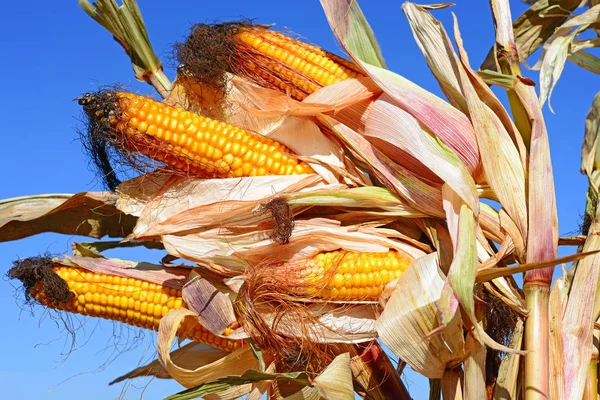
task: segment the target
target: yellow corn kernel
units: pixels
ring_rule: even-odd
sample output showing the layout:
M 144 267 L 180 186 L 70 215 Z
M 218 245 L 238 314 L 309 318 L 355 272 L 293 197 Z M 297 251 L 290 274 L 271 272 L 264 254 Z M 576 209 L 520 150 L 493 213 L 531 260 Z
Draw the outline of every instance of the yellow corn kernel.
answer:
M 320 253 L 302 267 L 303 281 L 302 289 L 303 294 L 329 299 L 355 301 L 373 301 L 378 299 L 386 285 L 391 281 L 400 277 L 411 261 L 410 257 L 393 250 L 386 252 L 355 252 L 340 250 L 336 251 Z
M 261 168 L 261 175 L 301 174 L 313 172 L 311 167 L 304 162 L 299 162 L 293 155 L 291 150 L 281 144 L 261 135 L 240 129 L 222 122 L 203 117 L 183 109 L 167 106 L 150 98 L 128 92 L 86 94 L 79 100 L 90 118 L 98 118 L 91 113 L 109 99 L 113 105 L 114 111 L 108 119 L 111 127 L 109 133 L 116 141 L 117 145 L 125 147 L 185 173 L 205 178 L 222 178 L 238 176 L 250 176 Z M 280 161 L 286 168 L 274 168 L 275 160 L 273 156 L 275 152 L 290 154 L 286 162 Z M 241 168 L 237 160 L 249 161 L 249 168 Z M 148 124 L 147 120 L 152 120 L 156 124 L 160 123 L 161 129 Z M 242 146 L 247 142 L 256 143 L 256 147 Z M 302 168 L 294 168 L 299 164 Z
M 236 35 L 244 48 L 240 48 L 240 53 L 254 55 L 251 60 L 240 60 L 239 70 L 233 65 L 234 72 L 242 74 L 258 83 L 266 83 L 284 92 L 289 92 L 292 97 L 300 100 L 324 86 L 352 78 L 363 76 L 362 70 L 350 61 L 343 59 L 316 46 L 310 45 L 287 35 L 261 27 L 248 25 Z M 245 65 L 252 63 L 262 68 L 249 68 Z
M 161 318 L 171 310 L 186 306 L 182 298 L 181 291 L 132 278 L 127 278 L 95 273 L 90 273 L 80 268 L 57 265 L 53 269 L 56 274 L 66 282 L 70 290 L 74 295 L 70 301 L 56 304 L 48 300 L 40 283 L 31 293 L 40 303 L 48 307 L 60 310 L 74 312 L 94 317 L 120 321 L 139 327 L 157 330 Z M 242 345 L 242 341 L 225 339 L 221 340 L 206 330 L 195 320 L 189 329 L 179 328 L 180 336 L 229 351 L 236 349 Z M 132 298 L 135 292 L 139 300 Z M 77 287 L 77 282 L 85 282 Z M 108 285 L 109 281 L 118 283 Z

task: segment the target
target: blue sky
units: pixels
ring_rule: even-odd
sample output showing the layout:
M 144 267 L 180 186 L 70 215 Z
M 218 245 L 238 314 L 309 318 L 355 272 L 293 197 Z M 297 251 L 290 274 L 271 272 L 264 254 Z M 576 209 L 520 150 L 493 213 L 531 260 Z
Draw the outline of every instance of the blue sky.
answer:
M 151 93 L 151 88 L 134 80 L 129 61 L 119 46 L 72 1 L 23 3 L 14 1 L 5 3 L 0 18 L 0 46 L 3 56 L 0 62 L 3 95 L 0 99 L 0 113 L 2 145 L 0 149 L 0 198 L 46 193 L 71 193 L 100 189 L 81 149 L 76 130 L 81 109 L 72 99 L 103 84 L 124 83 L 134 90 Z M 63 355 L 71 343 L 60 327 L 38 310 L 33 317 L 28 310 L 23 311 L 15 299 L 12 283 L 0 279 L 0 301 L 4 310 L 0 341 L 3 345 L 3 361 L 0 367 L 0 394 L 4 398 L 39 399 L 74 399 L 84 395 L 87 400 L 117 398 L 123 386 L 108 387 L 107 382 L 138 365 L 139 360 L 152 356 L 154 336 L 148 332 L 138 346 L 102 368 L 103 364 L 115 354 L 112 342 L 113 324 L 88 320 L 77 336 L 78 344 L 66 360 Z M 329 50 L 338 50 L 318 1 L 295 2 L 288 7 L 281 1 L 176 1 L 138 0 L 156 51 L 165 62 L 167 76 L 175 77 L 169 58 L 171 44 L 184 38 L 191 23 L 235 19 L 239 17 L 253 18 L 259 23 L 276 23 L 279 28 L 288 28 Z M 568 64 L 553 97 L 554 114 L 544 109 L 549 132 L 557 192 L 560 234 L 576 231 L 584 208 L 586 181 L 579 173 L 579 157 L 585 117 L 592 99 L 600 85 L 600 78 Z M 363 1 L 361 5 L 377 36 L 389 67 L 434 93 L 441 94 L 422 57 L 400 8 L 401 1 Z M 488 2 L 477 0 L 457 0 L 453 10 L 458 16 L 464 42 L 473 65 L 477 65 L 485 56 L 493 41 L 493 29 Z M 49 234 L 43 234 L 16 242 L 0 243 L 0 273 L 5 274 L 14 259 L 44 252 L 61 253 L 69 251 L 71 242 L 82 238 Z M 148 399 L 162 398 L 181 389 L 176 383 L 153 381 L 143 394 Z M 407 378 L 411 392 L 416 399 L 426 398 L 428 389 L 424 380 L 410 373 Z M 159 261 L 160 254 L 129 251 L 125 256 L 132 259 Z M 127 390 L 125 399 L 138 399 L 146 382 L 142 381 Z M 450 29 L 451 11 L 444 10 L 434 13 Z M 139 343 L 134 340 L 138 330 L 121 330 L 126 343 Z M 522 13 L 526 7 L 519 1 L 511 1 L 514 17 Z M 537 72 L 527 71 L 526 75 L 537 81 Z M 120 344 L 115 352 L 120 353 L 128 347 Z

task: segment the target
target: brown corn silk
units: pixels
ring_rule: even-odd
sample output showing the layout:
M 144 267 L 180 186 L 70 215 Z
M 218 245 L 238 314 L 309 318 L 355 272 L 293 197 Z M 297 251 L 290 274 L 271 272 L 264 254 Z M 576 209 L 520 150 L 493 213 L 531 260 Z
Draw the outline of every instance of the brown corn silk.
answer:
M 175 52 L 185 74 L 205 83 L 222 88 L 225 84 L 224 72 L 229 72 L 247 79 L 263 87 L 274 89 L 287 93 L 296 100 L 301 100 L 323 87 L 346 79 L 364 76 L 362 70 L 352 62 L 319 48 L 263 26 L 240 22 L 219 24 L 198 24 L 193 27 L 189 36 L 184 43 L 180 43 L 175 46 Z
M 42 281 L 30 289 L 29 294 L 43 305 L 53 309 L 121 322 L 138 327 L 154 330 L 158 330 L 160 321 L 169 311 L 187 306 L 182 298 L 181 290 L 137 279 L 98 273 L 88 271 L 82 268 L 55 264 L 52 269 L 67 285 L 69 290 L 73 295 L 65 301 L 56 301 L 47 295 Z M 242 346 L 243 341 L 225 339 L 214 335 L 200 325 L 196 319 L 188 318 L 181 325 L 178 330 L 178 335 L 182 338 L 204 343 L 223 350 L 232 351 Z

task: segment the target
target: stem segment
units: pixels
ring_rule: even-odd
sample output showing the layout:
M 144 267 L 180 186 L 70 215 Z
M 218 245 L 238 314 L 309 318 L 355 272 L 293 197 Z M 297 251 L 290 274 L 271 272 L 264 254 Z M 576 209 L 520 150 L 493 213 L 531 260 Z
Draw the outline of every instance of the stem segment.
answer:
M 529 314 L 526 322 L 525 333 L 525 349 L 529 351 L 525 357 L 524 383 L 525 399 L 532 400 L 549 399 L 549 343 L 548 339 L 549 325 L 549 286 L 542 284 L 526 283 L 524 288 Z

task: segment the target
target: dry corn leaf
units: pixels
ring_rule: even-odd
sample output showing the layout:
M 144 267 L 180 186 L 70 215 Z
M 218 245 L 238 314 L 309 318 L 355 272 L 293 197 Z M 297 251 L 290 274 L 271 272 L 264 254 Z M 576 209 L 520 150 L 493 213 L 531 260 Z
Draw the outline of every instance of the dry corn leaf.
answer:
M 554 32 L 557 27 L 559 27 L 582 2 L 581 0 L 561 0 L 557 2 L 553 0 L 538 0 L 533 2 L 532 6 L 528 9 L 511 24 L 514 27 L 515 45 L 521 60 L 525 60 L 547 41 L 547 40 Z M 492 48 L 481 67 L 481 69 L 496 69 L 495 60 L 495 55 L 496 49 Z
M 438 302 L 444 285 L 445 278 L 438 267 L 438 258 L 437 253 L 432 253 L 414 261 L 413 265 L 402 275 L 398 281 L 396 289 L 387 303 L 381 315 L 376 322 L 376 328 L 383 343 L 395 354 L 410 365 L 413 370 L 430 378 L 442 378 L 448 364 L 462 359 L 464 355 L 464 341 L 460 313 L 456 313 L 443 330 L 439 330 L 440 326 L 437 319 Z
M 362 13 L 356 1 L 336 0 L 320 0 L 333 32 L 346 51 L 365 71 L 381 89 L 391 97 L 396 105 L 410 114 L 437 136 L 440 140 L 456 153 L 473 176 L 477 177 L 480 163 L 478 147 L 472 127 L 467 117 L 456 108 L 401 76 L 382 68 L 383 64 L 376 62 L 377 58 L 368 55 L 378 53 L 378 47 L 371 30 Z M 370 40 L 353 40 L 355 32 L 369 32 Z
M 442 91 L 453 106 L 467 114 L 469 114 L 464 97 L 462 88 L 458 80 L 459 75 L 458 66 L 453 47 L 441 23 L 434 18 L 430 13 L 426 11 L 427 7 L 409 2 L 405 2 L 402 6 L 403 11 L 407 17 L 415 39 L 430 69 L 436 78 Z
M 557 28 L 544 45 L 543 51 L 539 61 L 533 68 L 540 69 L 540 102 L 542 106 L 548 98 L 549 101 L 553 89 L 562 73 L 564 66 L 569 55 L 576 53 L 587 46 L 582 43 L 575 43 L 576 37 L 585 30 L 589 28 L 591 24 L 598 22 L 600 19 L 600 5 L 596 5 L 583 13 L 567 20 L 564 24 Z M 589 42 L 588 47 L 595 47 L 593 43 Z
M 159 359 L 169 374 L 182 385 L 189 388 L 197 386 L 201 384 L 231 375 L 241 375 L 248 370 L 254 370 L 258 369 L 258 361 L 254 356 L 249 346 L 245 346 L 214 362 L 197 368 L 189 368 L 179 365 L 176 359 L 171 359 L 171 350 L 172 344 L 176 336 L 179 325 L 185 317 L 197 318 L 197 314 L 184 308 L 180 308 L 172 311 L 162 318 L 160 322 L 157 347 Z
M 462 383 L 464 380 L 464 374 L 462 369 L 457 368 L 445 370 L 442 380 L 441 378 L 441 386 L 442 398 L 445 400 L 463 400 L 463 394 Z
M 534 88 L 517 78 L 511 91 L 517 104 L 513 110 L 513 114 L 523 112 L 525 115 L 518 115 L 514 118 L 521 120 L 523 127 L 528 127 L 530 131 L 522 133 L 524 137 L 529 137 L 529 152 L 530 158 L 527 167 L 528 185 L 527 189 L 528 197 L 527 201 L 529 218 L 527 240 L 527 263 L 551 260 L 556 258 L 558 239 L 558 224 L 554 184 L 547 132 L 542 112 Z M 492 0 L 492 9 L 496 26 L 496 39 L 497 45 L 509 50 L 513 55 L 516 49 L 509 6 L 507 2 L 498 0 Z M 526 281 L 550 282 L 552 278 L 553 267 L 541 270 L 537 269 L 526 272 Z
M 325 181 L 331 184 L 338 183 L 340 179 L 339 174 L 335 172 L 345 170 L 343 148 L 324 134 L 316 123 L 308 119 L 296 117 L 287 117 L 279 127 L 268 135 L 270 138 L 283 144 L 292 150 L 302 158 L 302 155 L 316 173 L 322 177 Z M 301 135 L 297 134 L 302 131 Z
M 409 258 L 417 258 L 424 255 L 423 251 L 414 246 L 388 238 L 385 231 L 374 229 L 365 232 L 358 230 L 356 226 L 342 226 L 330 220 L 316 219 L 296 221 L 294 229 L 287 245 L 280 245 L 271 239 L 271 230 L 257 227 L 246 233 L 228 233 L 224 227 L 186 235 L 164 235 L 162 240 L 167 251 L 174 256 L 197 262 L 214 263 L 226 267 L 243 271 L 248 264 L 255 265 L 265 261 L 282 262 L 300 262 L 321 252 L 342 249 L 363 252 L 386 252 L 390 249 L 394 249 L 404 254 Z
M 362 305 L 339 305 L 324 303 L 316 303 L 307 307 L 312 318 L 303 320 L 293 313 L 283 313 L 265 314 L 261 316 L 279 333 L 286 336 L 304 339 L 317 343 L 361 343 L 371 341 L 377 338 L 377 331 L 375 327 L 376 313 L 376 307 L 370 304 Z
M 131 233 L 137 220 L 134 216 L 121 212 L 116 207 L 117 195 L 107 192 L 84 192 L 76 194 L 52 194 L 27 196 L 0 200 L 0 242 L 15 240 L 46 232 L 51 232 L 100 238 L 107 235 L 111 237 L 124 237 Z
M 147 173 L 138 177 L 122 182 L 117 189 L 117 194 L 118 198 L 116 202 L 116 206 L 121 212 L 139 217 L 143 211 L 146 203 L 156 196 L 163 187 L 170 182 L 179 178 L 169 174 L 156 172 L 158 173 Z
M 527 209 L 525 185 L 525 168 L 521 161 L 519 152 L 498 116 L 485 104 L 484 99 L 479 98 L 470 80 L 478 80 L 477 74 L 469 67 L 468 57 L 463 47 L 457 21 L 455 18 L 454 23 L 454 32 L 462 64 L 459 70 L 460 80 L 481 152 L 481 158 L 486 179 L 509 216 L 516 222 L 522 236 L 526 238 L 527 230 Z
M 478 200 L 474 182 L 468 171 L 457 155 L 435 137 L 425 130 L 414 117 L 394 104 L 392 99 L 387 95 L 382 95 L 371 105 L 365 124 L 364 136 L 370 139 L 376 139 L 384 143 L 378 148 L 394 161 L 419 175 L 424 176 L 421 171 L 416 170 L 414 163 L 410 163 L 411 158 L 417 160 L 434 174 L 454 189 L 472 208 L 476 209 Z
M 226 356 L 228 353 L 224 351 L 202 343 L 192 342 L 172 352 L 171 353 L 171 359 L 176 360 L 178 365 L 185 368 L 190 369 L 194 368 L 214 362 Z M 139 377 L 152 376 L 157 378 L 168 379 L 172 378 L 158 359 L 139 367 L 115 379 L 109 385 L 121 382 L 127 379 L 131 379 Z
M 519 354 L 509 353 L 504 356 L 500 365 L 498 375 L 494 389 L 493 400 L 509 399 L 518 399 L 520 383 L 519 377 L 521 356 Z M 522 347 L 524 328 L 523 320 L 519 319 L 514 329 L 508 346 L 519 351 Z
M 410 206 L 429 215 L 441 217 L 440 207 L 441 201 L 441 194 L 439 189 L 430 185 L 410 171 L 403 167 L 395 163 L 379 150 L 372 145 L 358 133 L 330 117 L 322 115 L 318 118 L 324 123 L 344 141 L 350 149 L 372 167 L 374 174 L 399 196 L 408 202 Z
M 564 277 L 554 280 L 554 284 L 550 292 L 549 305 L 549 341 L 550 363 L 549 368 L 550 380 L 550 398 L 555 399 L 561 399 L 565 398 L 565 391 L 564 351 L 564 338 L 562 324 L 567 303 L 569 290 L 565 283 Z
M 394 215 L 417 218 L 426 216 L 424 214 L 413 209 L 400 199 L 393 194 L 389 189 L 380 187 L 370 186 L 354 188 L 347 188 L 336 185 L 328 185 L 326 186 L 313 188 L 299 192 L 282 194 L 282 197 L 286 199 L 288 203 L 291 207 L 304 206 L 326 206 L 352 208 L 365 208 L 376 209 L 394 212 Z
M 486 358 L 486 347 L 478 342 L 473 336 L 469 334 L 466 339 L 465 348 L 468 354 L 467 358 L 464 361 L 464 378 L 463 382 L 464 388 L 463 392 L 466 399 L 485 399 L 487 396 L 486 379 L 486 368 L 485 364 Z

